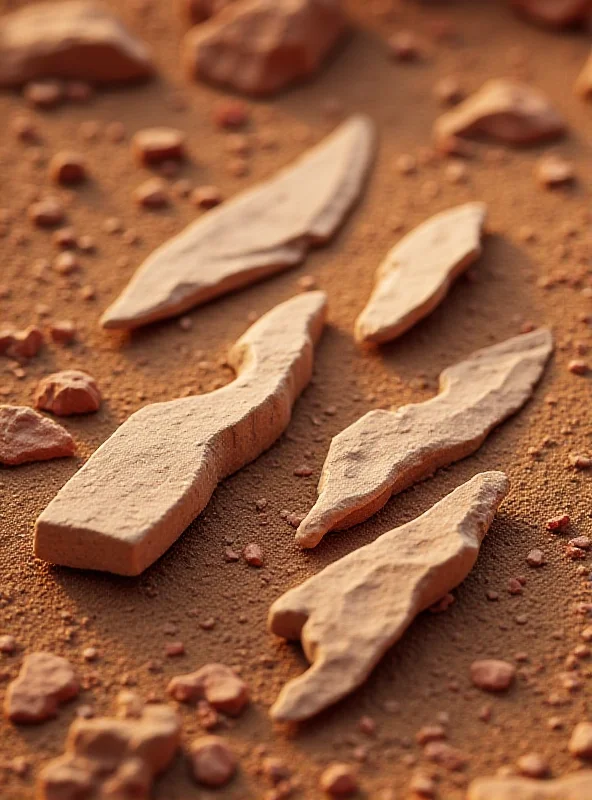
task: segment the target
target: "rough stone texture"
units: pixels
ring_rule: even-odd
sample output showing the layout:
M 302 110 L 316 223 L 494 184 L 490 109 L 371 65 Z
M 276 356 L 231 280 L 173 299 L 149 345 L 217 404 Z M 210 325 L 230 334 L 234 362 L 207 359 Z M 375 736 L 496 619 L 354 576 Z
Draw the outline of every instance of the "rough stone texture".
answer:
M 347 27 L 340 0 L 292 0 L 280 3 L 275 0 L 243 0 L 238 3 L 230 3 L 212 18 L 187 32 L 182 47 L 182 59 L 187 73 L 253 96 L 269 95 L 297 81 L 311 78 L 318 71 L 329 52 L 343 36 Z
M 272 445 L 289 424 L 293 404 L 312 376 L 314 344 L 321 335 L 326 311 L 326 296 L 322 291 L 299 295 L 275 307 L 255 323 L 230 350 L 228 361 L 239 374 L 234 382 L 208 394 L 148 405 L 135 413 L 108 439 L 62 489 L 36 521 L 35 552 L 37 556 L 53 563 L 130 575 L 139 574 L 163 554 L 207 504 L 219 481 L 247 464 Z
M 591 53 L 577 79 L 575 87 L 576 93 L 586 100 L 592 98 L 592 53 Z
M 6 329 L 0 330 L 0 354 L 5 355 L 16 360 L 27 359 L 34 357 L 42 347 L 44 340 L 43 334 L 40 329 L 34 326 L 29 326 L 28 328 L 18 331 L 11 329 Z
M 99 409 L 101 402 L 101 395 L 95 380 L 88 374 L 80 370 L 66 370 L 47 376 L 41 380 L 36 390 L 35 399 L 35 404 L 37 408 L 49 411 L 59 416 L 67 416 L 94 412 Z
M 249 693 L 247 685 L 231 668 L 221 664 L 214 663 L 206 665 L 194 672 L 173 677 L 167 687 L 167 693 L 177 701 L 186 703 L 204 699 L 215 709 L 231 716 L 239 715 L 249 700 Z
M 467 800 L 589 800 L 592 796 L 592 771 L 582 771 L 552 780 L 541 780 L 511 776 L 505 777 L 478 778 L 471 783 L 468 789 Z
M 185 153 L 185 134 L 178 129 L 167 127 L 156 127 L 139 130 L 134 134 L 131 145 L 135 160 L 141 165 L 151 165 L 173 160 L 181 160 Z
M 65 754 L 53 760 L 41 771 L 38 782 L 38 796 L 40 800 L 78 800 L 94 798 L 117 798 L 123 800 L 148 800 L 154 778 L 169 766 L 179 746 L 181 726 L 180 719 L 172 707 L 161 704 L 151 704 L 144 707 L 138 697 L 131 707 L 129 693 L 120 701 L 119 719 L 103 717 L 87 719 L 78 718 L 69 729 Z
M 557 138 L 565 132 L 565 124 L 542 92 L 526 84 L 508 79 L 493 79 L 488 81 L 474 94 L 438 118 L 434 126 L 434 138 L 440 149 L 447 151 L 458 150 L 457 137 L 483 137 L 514 145 L 524 145 Z
M 233 777 L 237 768 L 237 759 L 226 740 L 218 736 L 205 736 L 194 740 L 189 747 L 189 757 L 192 775 L 197 782 L 203 785 L 214 788 L 226 785 Z
M 592 759 L 592 722 L 580 722 L 575 728 L 569 742 L 569 752 L 573 755 L 579 758 Z
M 273 178 L 245 192 L 199 219 L 155 251 L 147 258 L 119 298 L 108 308 L 102 318 L 102 325 L 107 328 L 133 328 L 178 314 L 214 298 L 301 263 L 310 248 L 327 242 L 337 230 L 361 192 L 374 149 L 373 125 L 366 117 L 356 116 L 347 121 L 321 143 Z
M 336 762 L 328 766 L 323 772 L 320 778 L 320 786 L 324 793 L 332 797 L 348 797 L 357 792 L 358 788 L 358 780 L 355 769 L 347 763 Z
M 356 339 L 361 342 L 382 343 L 396 338 L 434 310 L 446 296 L 454 280 L 466 270 L 481 254 L 481 235 L 486 216 L 485 203 L 472 202 L 442 212 L 427 220 L 405 236 L 388 254 L 378 269 L 376 285 L 366 306 L 356 321 L 355 332 Z
M 403 406 L 396 411 L 376 410 L 369 412 L 333 439 L 321 475 L 318 500 L 297 529 L 296 540 L 301 547 L 315 547 L 328 531 L 345 529 L 363 521 L 378 511 L 392 496 L 434 473 L 437 469 L 467 456 L 478 449 L 492 429 L 519 410 L 527 401 L 540 377 L 554 344 L 549 329 L 538 329 L 476 352 L 466 360 L 444 370 L 440 376 L 440 394 L 424 403 Z
M 301 639 L 304 652 L 313 667 L 284 687 L 270 713 L 275 720 L 294 721 L 309 718 L 345 696 L 362 683 L 384 654 L 403 634 L 415 617 L 464 580 L 476 561 L 481 543 L 509 486 L 506 476 L 499 472 L 480 473 L 450 494 L 417 519 L 384 534 L 374 541 L 342 558 L 278 599 L 269 610 L 269 626 L 273 633 L 288 639 Z
M 516 673 L 516 669 L 514 665 L 504 661 L 496 659 L 482 659 L 472 663 L 470 667 L 470 675 L 472 683 L 477 687 L 485 691 L 494 692 L 506 691 L 514 681 Z
M 62 426 L 27 407 L 19 406 L 0 405 L 0 464 L 16 465 L 28 462 L 46 460 L 73 455 L 76 449 L 74 441 L 70 435 Z
M 575 174 L 573 163 L 559 154 L 553 153 L 549 153 L 542 156 L 537 163 L 535 170 L 535 174 L 538 181 L 541 185 L 548 188 L 552 188 L 570 183 L 574 180 Z
M 151 57 L 145 45 L 133 36 L 118 18 L 105 8 L 87 0 L 66 0 L 29 5 L 2 17 L 0 24 L 0 86 L 16 86 L 38 78 L 51 77 L 69 78 L 100 83 L 130 82 L 149 77 L 153 72 Z
M 60 705 L 77 696 L 79 692 L 79 684 L 70 662 L 64 658 L 45 652 L 34 652 L 25 657 L 18 676 L 8 687 L 4 702 L 5 715 L 14 723 L 39 723 L 56 716 Z
M 522 16 L 535 22 L 549 27 L 560 28 L 592 20 L 592 0 L 510 0 L 511 4 Z

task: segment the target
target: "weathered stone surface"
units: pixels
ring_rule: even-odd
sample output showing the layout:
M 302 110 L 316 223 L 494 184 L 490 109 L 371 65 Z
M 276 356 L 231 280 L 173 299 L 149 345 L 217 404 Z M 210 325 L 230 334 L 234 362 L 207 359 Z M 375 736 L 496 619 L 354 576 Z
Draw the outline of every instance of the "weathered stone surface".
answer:
M 131 145 L 135 160 L 142 165 L 152 165 L 173 160 L 177 161 L 183 159 L 185 155 L 185 134 L 178 129 L 167 127 L 143 128 L 134 134 Z
M 218 482 L 256 458 L 278 438 L 288 425 L 293 404 L 312 376 L 314 344 L 323 330 L 327 299 L 323 291 L 299 295 L 281 304 L 259 319 L 237 342 L 230 351 L 228 361 L 239 374 L 234 382 L 209 394 L 149 405 L 132 415 L 75 474 L 40 516 L 36 524 L 35 549 L 37 556 L 51 562 L 80 568 L 97 569 L 128 575 L 138 574 L 163 554 L 207 504 Z
M 64 658 L 45 652 L 35 652 L 25 656 L 19 675 L 8 687 L 4 702 L 5 715 L 14 723 L 38 723 L 57 716 L 58 706 L 77 696 L 80 688 L 74 671 L 69 661 Z
M 70 435 L 62 426 L 27 407 L 0 405 L 0 463 L 11 465 L 16 465 L 28 462 L 46 460 L 73 455 L 76 448 L 74 441 Z
M 187 73 L 253 96 L 269 95 L 297 81 L 311 78 L 319 70 L 324 59 L 344 34 L 347 26 L 340 0 L 291 0 L 287 3 L 274 0 L 242 0 L 242 2 L 228 4 L 216 15 L 187 33 L 182 46 L 182 59 Z
M 249 694 L 248 687 L 235 671 L 223 664 L 212 663 L 205 666 L 192 673 L 176 676 L 169 682 L 167 689 L 168 694 L 179 702 L 193 702 L 204 699 L 215 709 L 232 716 L 239 715 L 249 700 Z
M 276 720 L 295 721 L 309 718 L 345 696 L 364 681 L 383 655 L 403 634 L 418 613 L 429 607 L 463 580 L 475 563 L 481 543 L 508 488 L 508 480 L 502 472 L 480 473 L 450 494 L 417 519 L 384 534 L 372 543 L 354 551 L 279 598 L 270 609 L 269 626 L 273 633 L 288 639 L 301 639 L 304 652 L 313 667 L 284 687 L 270 713 Z
M 497 659 L 481 659 L 473 662 L 470 667 L 470 675 L 472 683 L 477 687 L 485 691 L 494 692 L 506 691 L 514 681 L 516 673 L 516 669 L 514 665 L 508 662 Z
M 504 777 L 478 778 L 471 783 L 468 789 L 467 800 L 588 800 L 592 795 L 592 771 L 582 771 L 552 780 L 542 780 L 510 776 Z
M 569 750 L 571 754 L 579 758 L 592 759 L 592 722 L 585 721 L 578 724 L 574 729 L 569 742 Z
M 438 118 L 434 126 L 434 138 L 439 148 L 448 152 L 463 148 L 457 144 L 457 137 L 485 137 L 513 145 L 523 145 L 557 138 L 565 132 L 565 124 L 542 92 L 528 85 L 507 79 L 493 79 L 488 81 L 474 94 Z
M 310 248 L 325 243 L 332 237 L 359 196 L 371 161 L 374 138 L 372 123 L 366 117 L 356 116 L 347 121 L 321 143 L 270 180 L 243 193 L 200 218 L 155 251 L 148 257 L 119 298 L 106 310 L 101 322 L 105 328 L 133 328 L 181 313 L 195 306 L 301 263 Z
M 103 717 L 87 719 L 78 718 L 69 729 L 65 754 L 53 760 L 40 773 L 37 790 L 40 800 L 80 800 L 84 798 L 133 798 L 137 800 L 148 800 L 154 778 L 168 767 L 179 747 L 181 722 L 173 707 L 161 704 L 151 704 L 144 707 L 138 697 L 134 704 L 134 713 L 130 714 L 130 699 L 127 692 L 118 718 Z
M 390 251 L 378 269 L 376 285 L 366 306 L 356 321 L 355 332 L 356 339 L 361 342 L 382 343 L 396 338 L 434 310 L 446 296 L 453 281 L 481 255 L 481 234 L 486 215 L 485 203 L 472 202 L 436 214 L 409 233 Z
M 69 78 L 100 83 L 130 82 L 149 77 L 154 72 L 150 55 L 145 45 L 129 32 L 120 20 L 104 7 L 88 0 L 65 0 L 58 2 L 33 4 L 3 16 L 0 22 L 0 85 L 7 86 L 19 85 L 38 78 L 51 77 Z
M 193 741 L 189 747 L 189 757 L 192 775 L 199 784 L 214 788 L 226 785 L 233 777 L 237 768 L 237 760 L 236 756 L 225 739 L 218 736 L 204 736 Z
M 539 24 L 555 28 L 561 28 L 572 25 L 585 22 L 592 19 L 592 0 L 510 0 L 511 4 L 521 15 Z
M 577 79 L 575 89 L 577 94 L 586 99 L 592 98 L 592 52 Z
M 67 416 L 94 412 L 99 409 L 101 401 L 101 394 L 94 378 L 81 370 L 65 370 L 48 376 L 42 379 L 36 388 L 35 403 L 37 408 L 47 410 L 59 416 Z
M 426 402 L 404 406 L 395 411 L 377 410 L 369 412 L 332 439 L 319 484 L 319 499 L 297 529 L 296 540 L 301 547 L 315 547 L 328 531 L 345 529 L 363 521 L 378 511 L 392 496 L 434 473 L 437 469 L 467 456 L 478 449 L 492 429 L 521 408 L 530 396 L 552 350 L 552 336 L 548 329 L 540 329 L 475 352 L 466 360 L 444 370 L 440 376 L 440 394 Z

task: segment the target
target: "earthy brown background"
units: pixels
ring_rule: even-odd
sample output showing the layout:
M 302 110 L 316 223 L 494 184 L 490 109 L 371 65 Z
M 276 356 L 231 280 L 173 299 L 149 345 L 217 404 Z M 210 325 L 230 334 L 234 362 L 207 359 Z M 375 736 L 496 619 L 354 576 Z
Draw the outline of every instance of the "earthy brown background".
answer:
M 574 533 L 591 534 L 591 475 L 566 468 L 569 452 L 590 453 L 590 379 L 567 372 L 577 342 L 591 344 L 589 201 L 592 107 L 574 98 L 571 87 L 591 45 L 585 34 L 550 34 L 518 21 L 501 2 L 476 1 L 418 4 L 385 15 L 389 2 L 350 2 L 355 31 L 318 80 L 265 103 L 252 103 L 252 132 L 275 131 L 280 146 L 274 151 L 255 150 L 246 179 L 228 176 L 224 137 L 210 119 L 221 92 L 184 82 L 179 69 L 180 23 L 173 3 L 110 3 L 155 50 L 161 77 L 145 87 L 100 93 L 89 106 L 67 106 L 38 116 L 43 158 L 64 147 L 85 150 L 93 179 L 86 187 L 64 195 L 75 231 L 97 237 L 98 253 L 85 257 L 79 278 L 34 279 L 33 261 L 53 254 L 49 235 L 30 228 L 25 211 L 32 198 L 50 189 L 46 167 L 9 134 L 7 122 L 24 104 L 16 94 L 0 94 L 0 205 L 14 217 L 0 243 L 0 280 L 12 293 L 0 302 L 0 319 L 24 326 L 38 320 L 39 304 L 49 306 L 49 319 L 71 318 L 79 328 L 78 342 L 70 348 L 47 346 L 18 379 L 2 361 L 0 387 L 4 403 L 30 404 L 38 377 L 59 368 L 82 367 L 96 376 L 106 398 L 99 414 L 65 422 L 79 444 L 79 458 L 0 470 L 0 631 L 17 637 L 19 653 L 0 657 L 3 686 L 17 673 L 23 653 L 40 648 L 67 656 L 94 685 L 51 722 L 31 727 L 1 724 L 0 797 L 31 798 L 37 767 L 60 752 L 77 704 L 91 704 L 98 713 L 110 713 L 122 683 L 135 685 L 141 694 L 163 696 L 168 677 L 216 660 L 239 667 L 252 690 L 253 704 L 227 732 L 241 756 L 241 776 L 216 796 L 238 800 L 262 797 L 268 784 L 257 773 L 256 744 L 287 760 L 302 783 L 301 797 L 316 797 L 319 770 L 332 759 L 351 760 L 357 744 L 369 747 L 360 774 L 366 797 L 403 796 L 412 771 L 410 754 L 422 762 L 413 734 L 443 711 L 450 715 L 450 742 L 470 755 L 470 767 L 456 779 L 442 772 L 441 798 L 461 798 L 466 780 L 512 763 L 520 753 L 536 750 L 548 758 L 556 775 L 576 767 L 565 747 L 573 725 L 588 715 L 592 661 L 581 662 L 584 688 L 570 695 L 559 676 L 585 622 L 576 605 L 590 599 L 588 578 L 563 556 L 565 538 L 547 534 L 545 520 L 567 511 Z M 298 277 L 311 274 L 330 295 L 329 324 L 318 349 L 314 381 L 297 404 L 288 433 L 267 453 L 219 487 L 204 513 L 157 564 L 136 580 L 51 567 L 32 558 L 32 531 L 36 516 L 84 460 L 133 411 L 148 403 L 214 389 L 232 379 L 224 354 L 253 318 L 298 291 Z M 311 255 L 305 266 L 193 311 L 191 332 L 171 320 L 128 337 L 101 332 L 97 319 L 151 249 L 196 217 L 189 201 L 179 200 L 165 213 L 140 212 L 131 201 L 132 190 L 148 175 L 133 165 L 128 142 L 113 145 L 103 133 L 106 122 L 121 120 L 130 134 L 143 126 L 169 124 L 187 131 L 191 160 L 181 172 L 195 184 L 214 183 L 228 196 L 269 175 L 321 138 L 334 124 L 325 110 L 337 97 L 346 112 L 364 111 L 376 121 L 381 146 L 366 197 L 332 245 Z M 475 570 L 456 593 L 457 601 L 444 615 L 422 615 L 359 691 L 314 722 L 294 730 L 270 725 L 266 712 L 282 684 L 305 667 L 300 648 L 277 641 L 265 631 L 268 606 L 282 591 L 381 533 L 416 516 L 463 481 L 485 468 L 506 470 L 513 488 L 492 528 Z M 314 501 L 316 484 L 330 438 L 369 409 L 422 401 L 435 393 L 439 371 L 478 348 L 518 333 L 526 322 L 553 326 L 557 350 L 533 399 L 523 412 L 496 431 L 477 454 L 394 499 L 375 518 L 348 532 L 330 536 L 313 552 L 299 553 L 280 510 L 304 513 Z M 432 93 L 436 78 L 458 71 L 468 92 L 490 77 L 517 73 L 544 89 L 568 122 L 569 134 L 557 149 L 575 160 L 579 180 L 574 190 L 544 191 L 534 181 L 533 166 L 545 147 L 494 155 L 487 146 L 468 164 L 469 178 L 465 185 L 451 185 L 439 160 L 408 177 L 399 175 L 394 162 L 402 152 L 423 156 L 439 106 Z M 352 326 L 368 295 L 377 263 L 400 235 L 431 214 L 473 198 L 489 203 L 491 232 L 482 258 L 436 313 L 393 344 L 370 354 L 353 345 Z M 529 655 L 516 686 L 506 697 L 492 699 L 492 722 L 479 722 L 477 713 L 490 699 L 469 686 L 468 665 L 477 657 L 513 658 L 517 652 Z M 419 65 L 390 62 L 385 43 L 390 32 L 409 27 L 422 37 L 428 55 Z M 181 756 L 155 789 L 158 800 L 211 796 L 190 782 Z M 228 542 L 239 552 L 250 541 L 260 542 L 267 556 L 264 570 L 224 562 Z M 142 241 L 131 246 L 100 228 L 110 215 L 138 231 Z M 432 22 L 446 18 L 459 32 L 456 44 L 435 40 Z M 525 555 L 534 546 L 543 548 L 549 564 L 536 572 L 525 565 Z M 186 656 L 167 660 L 162 650 L 171 637 L 185 642 Z M 194 709 L 183 709 L 185 741 L 200 732 Z M 506 592 L 508 578 L 522 574 L 528 579 L 522 598 Z M 15 756 L 27 756 L 32 766 L 24 779 L 7 767 Z M 377 722 L 377 738 L 368 740 L 357 728 L 362 714 Z M 84 142 L 79 126 L 93 119 L 100 125 L 96 142 Z M 96 664 L 84 664 L 81 650 L 94 644 L 104 654 Z M 315 468 L 311 478 L 295 478 L 292 470 L 305 462 Z M 96 287 L 95 301 L 80 300 L 80 285 Z M 545 720 L 560 716 L 565 728 L 551 733 Z M 172 110 L 179 91 L 189 101 L 186 111 Z M 538 282 L 546 276 L 566 279 L 545 289 Z M 214 630 L 204 632 L 197 622 L 215 616 Z M 525 243 L 523 225 L 535 231 L 535 242 Z M 256 499 L 269 499 L 265 513 L 255 512 Z M 500 592 L 499 603 L 486 600 L 487 588 Z M 385 711 L 385 700 L 401 703 L 396 713 Z M 174 637 L 164 635 L 167 622 L 179 627 Z M 159 662 L 162 672 L 149 672 L 148 662 Z

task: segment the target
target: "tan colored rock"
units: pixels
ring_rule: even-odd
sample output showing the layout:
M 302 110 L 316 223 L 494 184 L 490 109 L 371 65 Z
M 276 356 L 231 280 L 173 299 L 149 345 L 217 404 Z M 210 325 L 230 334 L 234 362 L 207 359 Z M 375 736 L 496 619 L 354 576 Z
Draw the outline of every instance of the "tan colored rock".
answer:
M 139 709 L 129 714 L 129 697 L 117 718 L 102 717 L 87 719 L 79 718 L 70 726 L 64 755 L 53 760 L 40 772 L 37 790 L 38 800 L 79 800 L 83 798 L 133 798 L 139 800 L 149 800 L 153 780 L 169 766 L 179 748 L 181 723 L 174 709 L 164 704 L 150 704 L 143 707 L 138 698 Z
M 201 668 L 194 672 L 172 678 L 167 687 L 167 693 L 177 701 L 187 703 L 204 699 L 215 709 L 231 716 L 239 715 L 249 700 L 249 692 L 247 686 L 234 670 L 222 664 L 212 663 Z
M 35 404 L 37 408 L 49 411 L 59 416 L 66 416 L 91 413 L 99 409 L 101 402 L 101 395 L 95 380 L 87 373 L 80 370 L 65 370 L 48 376 L 42 379 L 37 387 L 35 397 Z
M 328 54 L 347 31 L 346 19 L 339 0 L 292 0 L 280 3 L 275 0 L 242 0 L 242 2 L 228 4 L 212 18 L 190 30 L 186 35 L 182 45 L 182 59 L 187 74 L 254 96 L 262 96 L 272 94 L 297 81 L 309 79 L 317 73 Z
M 553 28 L 561 28 L 572 25 L 585 22 L 592 19 L 592 0 L 510 0 L 512 6 L 524 17 L 536 23 Z
M 508 79 L 493 79 L 488 81 L 474 94 L 438 118 L 434 126 L 434 139 L 439 148 L 447 152 L 454 152 L 463 147 L 458 144 L 458 137 L 482 137 L 513 145 L 524 145 L 559 138 L 565 131 L 565 124 L 542 92 L 526 84 Z
M 592 796 L 592 771 L 582 771 L 551 780 L 542 780 L 510 776 L 504 777 L 478 778 L 469 785 L 467 796 L 467 800 L 589 800 Z
M 320 787 L 324 793 L 332 797 L 348 797 L 357 792 L 359 783 L 355 769 L 347 763 L 336 762 L 328 766 L 324 771 L 320 777 Z
M 473 662 L 470 667 L 470 675 L 472 683 L 478 688 L 490 692 L 498 692 L 507 690 L 514 681 L 516 673 L 516 669 L 514 665 L 499 659 L 481 659 Z
M 0 331 L 0 354 L 19 360 L 32 358 L 38 353 L 42 346 L 44 341 L 44 337 L 42 331 L 38 328 L 34 326 L 29 326 L 28 328 L 18 331 L 11 329 L 7 329 Z
M 591 53 L 577 79 L 575 87 L 576 93 L 584 99 L 588 99 L 592 98 L 592 53 Z
M 5 715 L 14 723 L 38 723 L 56 716 L 60 705 L 77 696 L 79 692 L 79 684 L 71 664 L 64 658 L 45 652 L 35 652 L 25 656 L 18 677 L 9 684 L 4 701 Z
M 361 685 L 384 654 L 403 634 L 415 617 L 464 580 L 476 561 L 480 546 L 498 507 L 508 491 L 508 480 L 502 472 L 480 473 L 461 486 L 418 518 L 381 536 L 373 542 L 350 553 L 278 599 L 269 610 L 269 626 L 272 632 L 287 639 L 301 639 L 304 652 L 313 667 L 284 687 L 270 713 L 275 720 L 294 721 L 307 719 L 336 702 Z
M 16 465 L 34 461 L 40 461 L 73 455 L 76 449 L 74 441 L 68 432 L 62 426 L 27 407 L 19 406 L 0 405 L 0 464 Z
M 224 786 L 232 779 L 237 769 L 237 758 L 225 739 L 221 737 L 211 735 L 198 738 L 190 744 L 188 753 L 192 774 L 195 780 L 200 784 L 213 788 Z
M 229 353 L 228 363 L 239 373 L 235 381 L 214 392 L 146 406 L 131 416 L 96 452 L 70 480 L 40 516 L 36 524 L 35 553 L 44 560 L 69 566 L 136 575 L 159 558 L 206 506 L 219 481 L 255 459 L 275 441 L 287 427 L 294 402 L 312 377 L 314 346 L 322 331 L 326 309 L 326 295 L 322 292 L 297 295 L 266 313 L 239 339 Z
M 85 158 L 78 153 L 66 151 L 62 151 L 55 154 L 52 158 L 49 165 L 49 175 L 54 182 L 64 185 L 76 185 L 82 183 L 87 179 L 88 175 Z
M 383 507 L 390 497 L 432 474 L 439 468 L 450 464 L 475 452 L 494 428 L 526 404 L 554 346 L 549 329 L 539 329 L 473 353 L 468 359 L 444 370 L 440 376 L 440 394 L 426 402 L 404 406 L 395 411 L 377 410 L 369 412 L 339 434 L 332 440 L 320 479 L 318 500 L 298 528 L 295 541 L 302 547 L 315 547 L 328 531 L 345 529 L 364 521 Z
M 537 163 L 535 169 L 535 175 L 539 183 L 546 188 L 552 188 L 570 183 L 575 179 L 575 173 L 573 163 L 557 153 L 549 153 L 542 156 Z
M 101 322 L 105 328 L 133 328 L 178 314 L 212 299 L 299 264 L 304 260 L 309 249 L 323 244 L 330 240 L 361 193 L 374 149 L 373 125 L 366 117 L 356 116 L 347 121 L 321 143 L 273 178 L 239 195 L 200 218 L 152 253 L 145 261 L 121 295 L 104 313 Z
M 376 284 L 368 303 L 356 321 L 355 336 L 359 342 L 383 343 L 396 338 L 434 310 L 444 299 L 452 284 L 481 254 L 481 235 L 486 216 L 486 205 L 480 202 L 472 202 L 436 214 L 409 233 L 390 251 L 378 269 Z
M 3 16 L 0 22 L 0 86 L 17 86 L 39 78 L 51 77 L 68 78 L 99 83 L 114 83 L 134 81 L 150 77 L 154 70 L 149 52 L 144 44 L 131 34 L 119 19 L 106 8 L 88 0 L 64 0 L 58 2 L 35 3 Z
M 574 729 L 569 742 L 569 752 L 573 755 L 579 758 L 592 759 L 592 722 L 579 722 Z
M 136 132 L 131 140 L 132 152 L 136 161 L 142 165 L 153 165 L 168 161 L 177 161 L 183 159 L 185 154 L 185 134 L 179 130 L 167 127 L 145 128 Z

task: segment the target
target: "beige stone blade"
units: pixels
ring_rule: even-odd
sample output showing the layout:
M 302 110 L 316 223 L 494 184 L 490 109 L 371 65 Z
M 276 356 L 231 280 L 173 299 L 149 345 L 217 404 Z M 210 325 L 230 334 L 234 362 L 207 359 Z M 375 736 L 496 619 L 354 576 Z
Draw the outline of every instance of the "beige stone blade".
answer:
M 100 323 L 106 328 L 133 328 L 178 314 L 192 307 L 301 263 L 310 248 L 327 242 L 334 234 L 361 193 L 374 151 L 374 125 L 365 116 L 353 116 L 319 144 L 270 180 L 258 185 L 206 214 L 159 248 L 148 257 L 119 298 L 106 311 Z
M 384 654 L 403 634 L 417 615 L 463 581 L 476 561 L 480 546 L 498 507 L 508 491 L 508 480 L 502 472 L 487 472 L 476 475 L 418 518 L 381 536 L 376 540 L 342 558 L 278 599 L 270 608 L 269 625 L 272 632 L 287 639 L 300 639 L 311 668 L 284 687 L 270 713 L 275 720 L 296 721 L 307 719 L 336 702 L 361 685 Z
M 468 788 L 467 800 L 590 800 L 592 796 L 592 770 L 584 770 L 551 780 L 530 779 L 516 776 L 502 777 L 480 778 L 473 781 Z
M 355 336 L 359 342 L 383 343 L 398 337 L 435 309 L 446 296 L 452 284 L 481 254 L 481 235 L 486 216 L 486 204 L 479 202 L 472 202 L 436 214 L 405 236 L 389 253 L 378 269 L 376 285 L 366 306 L 356 321 Z
M 93 455 L 82 469 L 71 478 L 36 521 L 35 554 L 48 562 L 127 575 L 139 574 L 162 555 L 206 505 L 219 481 L 256 458 L 276 440 L 287 427 L 294 402 L 312 377 L 314 344 L 321 335 L 326 311 L 326 295 L 322 292 L 303 293 L 275 307 L 251 327 L 232 348 L 228 359 L 239 375 L 234 382 L 212 393 L 149 405 L 133 414 Z
M 396 411 L 376 410 L 369 412 L 339 434 L 332 440 L 320 479 L 318 500 L 297 529 L 296 544 L 306 548 L 315 547 L 328 531 L 348 528 L 363 521 L 378 511 L 392 496 L 434 473 L 439 468 L 466 457 L 478 449 L 492 429 L 521 408 L 530 396 L 541 375 L 553 346 L 550 330 L 542 328 L 475 352 L 466 360 L 444 370 L 440 376 L 440 394 L 424 403 L 403 406 Z

